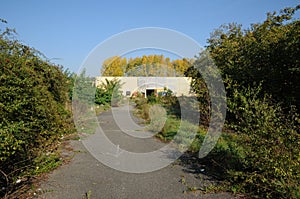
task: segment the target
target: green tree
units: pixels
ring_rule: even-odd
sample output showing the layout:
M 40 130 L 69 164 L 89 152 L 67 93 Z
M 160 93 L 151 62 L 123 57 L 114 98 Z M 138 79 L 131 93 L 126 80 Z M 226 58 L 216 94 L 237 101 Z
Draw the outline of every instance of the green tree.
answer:
M 86 71 L 84 68 L 81 73 L 75 78 L 74 89 L 72 93 L 72 97 L 73 103 L 76 101 L 80 102 L 87 105 L 93 105 L 94 103 L 95 86 L 94 85 L 95 79 L 86 75 Z
M 208 49 L 217 66 L 221 69 L 224 78 L 226 76 L 234 80 L 239 84 L 245 86 L 254 82 L 258 83 L 263 82 L 262 86 L 263 92 L 271 94 L 277 102 L 281 102 L 287 107 L 293 104 L 299 107 L 300 99 L 300 65 L 299 51 L 300 41 L 300 21 L 293 18 L 293 15 L 299 7 L 294 8 L 290 8 L 282 10 L 280 16 L 275 13 L 268 13 L 267 18 L 262 24 L 254 24 L 248 29 L 243 30 L 241 26 L 236 24 L 223 25 L 221 28 L 214 32 L 209 40 Z
M 122 98 L 122 94 L 121 89 L 120 91 L 122 85 L 119 79 L 114 79 L 110 81 L 106 79 L 105 78 L 105 82 L 102 82 L 96 89 L 95 99 L 95 103 L 101 105 L 101 104 L 104 105 L 119 106 L 118 105 Z

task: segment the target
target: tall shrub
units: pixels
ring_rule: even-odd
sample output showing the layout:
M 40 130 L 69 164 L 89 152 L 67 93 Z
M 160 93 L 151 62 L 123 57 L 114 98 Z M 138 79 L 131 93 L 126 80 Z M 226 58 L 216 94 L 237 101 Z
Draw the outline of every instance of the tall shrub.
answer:
M 228 109 L 235 117 L 235 122 L 229 122 L 229 126 L 239 134 L 239 145 L 243 147 L 245 154 L 244 165 L 242 170 L 229 170 L 229 174 L 230 181 L 234 183 L 239 189 L 253 194 L 262 196 L 265 198 L 296 198 L 300 197 L 300 150 L 299 146 L 300 142 L 300 119 L 293 106 L 288 114 L 284 114 L 280 106 L 272 101 L 269 95 L 260 96 L 261 86 L 249 88 L 233 88 L 233 96 L 228 99 Z
M 67 79 L 63 72 L 61 67 L 51 64 L 43 59 L 40 53 L 32 48 L 22 44 L 10 36 L 12 32 L 8 30 L 0 33 L 0 181 L 0 187 L 3 187 L 0 195 L 6 194 L 15 188 L 17 178 L 23 175 L 28 175 L 38 164 L 41 156 L 52 151 L 56 148 L 57 141 L 62 134 L 69 132 L 73 130 L 70 114 L 66 108 L 67 98 Z

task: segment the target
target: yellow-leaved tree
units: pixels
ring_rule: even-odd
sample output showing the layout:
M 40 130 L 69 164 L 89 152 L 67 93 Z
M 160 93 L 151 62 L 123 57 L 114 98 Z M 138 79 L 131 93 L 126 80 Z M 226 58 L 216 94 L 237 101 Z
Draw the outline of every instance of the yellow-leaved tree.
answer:
M 123 76 L 127 65 L 127 60 L 126 58 L 122 58 L 119 56 L 114 56 L 105 60 L 103 63 L 101 71 L 102 76 Z

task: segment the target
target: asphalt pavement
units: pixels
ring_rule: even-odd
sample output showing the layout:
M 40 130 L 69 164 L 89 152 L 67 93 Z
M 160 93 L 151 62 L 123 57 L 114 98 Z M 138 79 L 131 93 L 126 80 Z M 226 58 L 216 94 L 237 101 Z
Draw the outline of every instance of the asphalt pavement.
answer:
M 183 164 L 181 164 L 177 161 L 163 168 L 156 170 L 148 166 L 150 161 L 141 161 L 136 163 L 138 172 L 130 172 L 126 171 L 127 167 L 131 167 L 130 161 L 126 167 L 121 167 L 129 159 L 124 155 L 123 160 L 117 156 L 122 152 L 127 151 L 136 154 L 150 153 L 153 151 L 158 151 L 166 145 L 153 137 L 151 133 L 144 130 L 143 126 L 139 124 L 139 119 L 135 118 L 128 110 L 127 107 L 119 107 L 103 113 L 97 118 L 101 127 L 96 133 L 88 136 L 80 140 L 72 140 L 68 141 L 73 150 L 63 152 L 64 157 L 72 157 L 71 161 L 67 164 L 63 165 L 49 174 L 47 179 L 42 182 L 40 187 L 37 192 L 37 198 L 62 199 L 80 199 L 84 198 L 107 199 L 159 199 L 164 198 L 168 199 L 195 198 L 209 198 L 213 199 L 222 198 L 237 198 L 233 195 L 226 192 L 205 194 L 200 190 L 206 187 L 217 183 L 215 179 L 205 174 L 205 170 L 199 170 L 204 172 L 195 172 Z M 105 135 L 114 147 L 110 154 L 110 149 L 100 149 L 108 143 L 104 143 L 101 136 Z M 115 164 L 115 159 L 119 160 L 119 166 Z M 117 150 L 116 155 L 114 159 L 114 150 Z M 143 169 L 148 169 L 148 172 L 143 172 Z M 160 161 L 159 159 L 153 161 Z

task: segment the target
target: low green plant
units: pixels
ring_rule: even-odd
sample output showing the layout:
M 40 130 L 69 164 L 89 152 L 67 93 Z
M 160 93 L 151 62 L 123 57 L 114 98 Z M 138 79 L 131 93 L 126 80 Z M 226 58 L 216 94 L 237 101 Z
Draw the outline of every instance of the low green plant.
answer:
M 160 101 L 159 100 L 158 96 L 154 95 L 154 93 L 150 94 L 152 95 L 147 96 L 147 103 L 150 104 L 156 104 Z
M 188 150 L 191 146 L 194 141 L 196 136 L 199 131 L 199 127 L 190 123 L 186 121 L 182 121 L 178 119 L 175 121 L 179 123 L 178 128 L 176 135 L 173 140 L 174 140 L 174 142 L 178 144 L 178 146 L 179 150 L 184 151 Z
M 104 112 L 109 109 L 109 105 L 95 105 L 95 112 L 97 116 L 101 114 L 103 112 Z
M 177 133 L 180 125 L 180 121 L 178 119 L 169 116 L 166 121 L 165 124 L 162 129 L 156 136 L 164 141 L 169 141 L 173 140 L 174 137 Z
M 61 166 L 62 160 L 60 159 L 60 155 L 58 152 L 54 152 L 52 153 L 44 153 L 40 155 L 35 159 L 34 160 L 35 165 L 37 165 L 32 171 L 32 175 L 38 175 L 42 173 L 45 173 L 51 171 L 55 168 L 57 168 L 60 164 Z
M 89 191 L 85 193 L 83 199 L 91 199 L 92 192 L 90 189 Z

